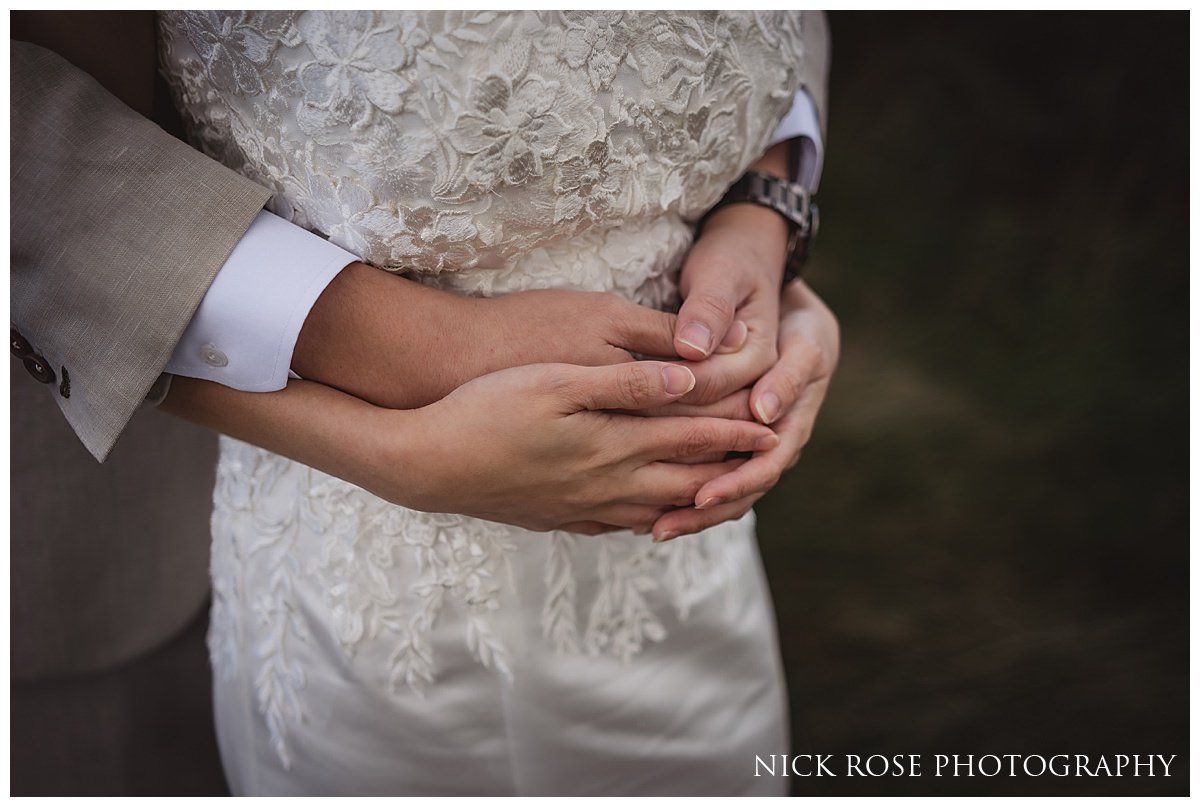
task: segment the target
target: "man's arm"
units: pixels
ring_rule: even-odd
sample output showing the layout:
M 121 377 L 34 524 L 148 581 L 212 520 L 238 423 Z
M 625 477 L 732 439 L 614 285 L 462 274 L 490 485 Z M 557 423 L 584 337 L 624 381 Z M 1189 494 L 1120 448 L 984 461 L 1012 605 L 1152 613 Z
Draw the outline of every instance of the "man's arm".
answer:
M 28 43 L 13 42 L 11 82 L 11 325 L 20 347 L 42 371 L 34 377 L 53 387 L 53 397 L 91 454 L 103 459 L 160 374 L 174 346 L 219 268 L 269 197 L 269 192 L 175 139 L 119 101 L 93 79 L 56 54 Z
M 60 56 L 29 44 L 13 44 L 13 351 L 38 381 L 48 384 L 82 442 L 102 460 L 164 368 L 252 392 L 281 389 L 290 365 L 305 376 L 386 406 L 415 407 L 436 400 L 471 378 L 506 367 L 550 360 L 595 366 L 627 361 L 631 351 L 655 356 L 671 354 L 672 317 L 608 295 L 547 291 L 521 294 L 487 306 L 355 263 L 351 254 L 260 209 L 270 194 L 152 125 Z M 213 280 L 234 268 L 242 286 Z M 564 348 L 560 335 L 568 331 L 575 336 Z
M 728 341 L 735 318 L 749 326 L 748 350 L 741 350 L 735 358 L 719 358 L 698 372 L 698 387 L 690 402 L 712 401 L 756 378 L 774 362 L 778 293 L 789 230 L 779 215 L 769 209 L 750 204 L 732 204 L 710 214 L 680 273 L 684 300 L 676 324 L 676 345 L 681 355 L 694 360 L 706 359 Z M 767 151 L 748 168 L 795 180 L 811 192 L 816 190 L 822 161 L 826 115 L 829 42 L 826 19 L 822 12 L 803 12 L 804 51 L 801 69 L 802 83 L 793 105 L 775 130 Z M 749 301 L 755 304 L 753 311 L 743 310 Z

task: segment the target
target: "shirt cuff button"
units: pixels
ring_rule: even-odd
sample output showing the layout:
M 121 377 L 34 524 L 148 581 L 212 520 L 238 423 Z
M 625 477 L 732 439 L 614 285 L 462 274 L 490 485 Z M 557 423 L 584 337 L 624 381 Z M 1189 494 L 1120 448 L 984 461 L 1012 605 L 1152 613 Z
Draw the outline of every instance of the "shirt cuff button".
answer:
M 210 343 L 200 346 L 199 352 L 200 358 L 208 365 L 215 368 L 225 367 L 228 363 L 228 359 L 223 352 Z

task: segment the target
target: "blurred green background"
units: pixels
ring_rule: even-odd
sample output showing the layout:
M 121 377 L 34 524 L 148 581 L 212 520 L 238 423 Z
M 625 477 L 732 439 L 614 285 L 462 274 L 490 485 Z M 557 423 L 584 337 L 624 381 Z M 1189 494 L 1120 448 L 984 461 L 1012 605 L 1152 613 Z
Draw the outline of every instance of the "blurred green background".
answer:
M 843 358 L 813 440 L 796 469 L 759 505 L 760 536 L 777 606 L 791 697 L 794 753 L 846 754 L 1179 754 L 1169 778 L 953 778 L 793 779 L 800 794 L 1186 793 L 1188 789 L 1188 17 L 1186 13 L 834 14 L 829 15 L 833 44 L 829 138 L 821 192 L 823 226 L 809 280 L 841 318 Z

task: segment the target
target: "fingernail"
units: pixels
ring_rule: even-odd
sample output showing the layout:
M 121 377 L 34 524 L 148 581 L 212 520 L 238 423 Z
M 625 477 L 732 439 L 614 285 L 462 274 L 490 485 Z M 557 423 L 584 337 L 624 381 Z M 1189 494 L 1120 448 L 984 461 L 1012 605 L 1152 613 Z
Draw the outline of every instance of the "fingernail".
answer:
M 653 543 L 661 543 L 666 542 L 678 537 L 679 533 L 676 531 L 666 531 L 653 539 Z
M 714 496 L 707 498 L 696 506 L 696 509 L 701 510 L 707 509 L 707 508 L 721 504 L 724 500 L 719 497 Z
M 694 375 L 688 368 L 672 364 L 666 364 L 662 370 L 666 392 L 672 395 L 682 395 L 690 391 L 695 387 L 696 379 Z
M 770 434 L 759 438 L 755 444 L 755 451 L 767 451 L 772 449 L 779 445 L 780 439 L 777 434 Z
M 729 353 L 736 352 L 743 347 L 748 337 L 748 327 L 744 321 L 736 320 L 730 327 L 718 348 L 718 353 Z
M 769 391 L 760 396 L 756 404 L 756 410 L 761 421 L 766 424 L 773 422 L 778 417 L 781 407 L 781 403 L 778 397 L 772 392 Z
M 679 341 L 700 351 L 707 357 L 711 351 L 712 335 L 710 329 L 702 323 L 694 322 L 684 327 L 678 337 Z

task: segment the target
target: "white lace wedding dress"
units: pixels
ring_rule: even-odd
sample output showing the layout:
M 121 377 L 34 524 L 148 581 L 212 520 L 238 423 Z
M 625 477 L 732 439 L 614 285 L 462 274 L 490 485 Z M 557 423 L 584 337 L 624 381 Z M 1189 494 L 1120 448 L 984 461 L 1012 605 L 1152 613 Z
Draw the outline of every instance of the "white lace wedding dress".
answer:
M 536 533 L 455 515 L 429 514 L 393 506 L 343 481 L 238 441 L 222 439 L 213 521 L 211 650 L 219 742 L 230 785 L 243 794 L 533 794 L 778 793 L 787 781 L 754 776 L 754 756 L 787 752 L 786 707 L 772 610 L 753 531 L 753 516 L 662 545 L 629 533 L 598 537 Z M 167 12 L 160 15 L 162 63 L 197 146 L 275 192 L 271 209 L 381 266 L 465 294 L 492 295 L 544 286 L 610 291 L 655 307 L 677 303 L 676 278 L 696 220 L 764 149 L 800 84 L 802 14 L 797 13 L 445 12 L 321 13 Z

